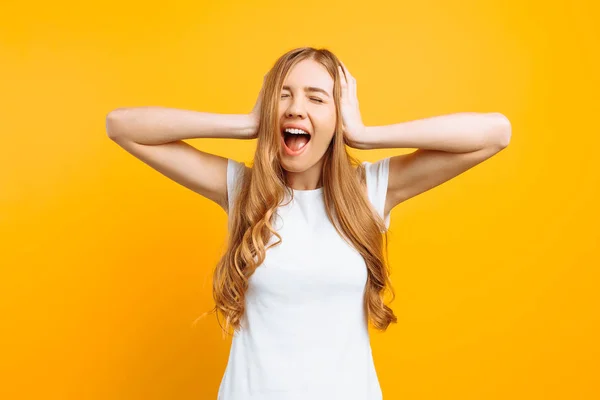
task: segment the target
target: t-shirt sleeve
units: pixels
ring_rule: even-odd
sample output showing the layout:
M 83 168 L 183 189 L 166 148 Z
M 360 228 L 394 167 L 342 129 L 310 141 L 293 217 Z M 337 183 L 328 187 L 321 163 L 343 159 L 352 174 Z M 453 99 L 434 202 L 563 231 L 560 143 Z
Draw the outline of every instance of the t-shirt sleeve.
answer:
M 390 222 L 390 213 L 383 215 L 385 207 L 386 197 L 388 185 L 389 165 L 390 157 L 387 157 L 372 163 L 365 161 L 361 163 L 365 166 L 366 178 L 366 182 L 369 199 L 374 206 L 377 212 L 384 220 L 386 229 L 389 228 Z
M 239 189 L 241 182 L 241 177 L 243 176 L 244 168 L 246 168 L 244 163 L 232 159 L 228 159 L 227 170 L 227 190 L 228 202 L 227 207 L 229 208 L 225 211 L 229 214 L 229 210 L 233 207 L 234 201 Z

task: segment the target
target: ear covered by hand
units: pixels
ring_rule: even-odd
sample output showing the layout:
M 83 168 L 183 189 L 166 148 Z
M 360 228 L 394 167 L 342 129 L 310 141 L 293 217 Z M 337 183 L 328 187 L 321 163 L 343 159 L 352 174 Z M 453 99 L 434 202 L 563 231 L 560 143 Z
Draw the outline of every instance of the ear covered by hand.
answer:
M 248 115 L 251 124 L 253 128 L 253 131 L 248 138 L 251 139 L 257 138 L 258 134 L 257 130 L 258 128 L 261 110 L 262 105 L 264 96 L 264 85 L 266 78 L 266 74 L 263 78 L 263 81 L 258 97 L 252 110 Z
M 341 60 L 341 64 L 338 68 L 340 78 L 341 92 L 341 101 L 340 106 L 343 119 L 344 133 L 344 141 L 351 147 L 359 147 L 361 138 L 365 136 L 366 130 L 361 118 L 357 96 L 356 79 L 350 73 Z

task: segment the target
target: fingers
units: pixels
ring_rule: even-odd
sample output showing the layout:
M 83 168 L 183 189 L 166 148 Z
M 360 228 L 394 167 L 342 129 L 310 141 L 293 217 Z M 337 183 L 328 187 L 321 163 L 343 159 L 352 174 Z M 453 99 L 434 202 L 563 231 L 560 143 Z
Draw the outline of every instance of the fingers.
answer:
M 352 76 L 342 61 L 340 61 L 341 66 L 338 66 L 339 71 L 341 76 L 344 76 L 341 80 L 342 92 L 347 93 L 350 99 L 357 99 L 356 83 L 356 79 Z
M 341 66 L 338 66 L 338 68 L 340 79 L 340 83 L 342 88 L 344 89 L 347 85 L 347 79 L 346 79 L 344 71 L 343 71 Z
M 350 73 L 343 62 L 340 60 L 341 65 L 342 67 L 348 83 L 352 83 L 354 81 L 355 83 L 355 79 Z

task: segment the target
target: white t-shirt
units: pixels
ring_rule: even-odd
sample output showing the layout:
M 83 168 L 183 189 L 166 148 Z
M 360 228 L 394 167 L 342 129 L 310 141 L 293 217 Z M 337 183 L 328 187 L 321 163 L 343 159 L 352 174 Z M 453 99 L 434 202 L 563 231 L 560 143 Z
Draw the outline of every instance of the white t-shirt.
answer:
M 218 392 L 218 400 L 381 400 L 382 394 L 372 356 L 368 329 L 363 306 L 363 298 L 367 275 L 366 264 L 360 253 L 341 238 L 326 215 L 322 187 L 314 190 L 294 190 L 294 199 L 290 204 L 279 206 L 273 226 L 282 237 L 282 243 L 267 250 L 265 260 L 250 278 L 246 298 L 246 309 L 241 321 L 242 329 L 233 335 L 228 362 Z M 365 162 L 368 197 L 382 218 L 388 182 L 389 156 L 374 163 Z M 230 211 L 237 191 L 238 178 L 245 167 L 243 163 L 228 159 L 227 182 Z M 390 221 L 389 212 L 384 219 L 387 229 Z M 267 246 L 277 240 L 274 234 Z

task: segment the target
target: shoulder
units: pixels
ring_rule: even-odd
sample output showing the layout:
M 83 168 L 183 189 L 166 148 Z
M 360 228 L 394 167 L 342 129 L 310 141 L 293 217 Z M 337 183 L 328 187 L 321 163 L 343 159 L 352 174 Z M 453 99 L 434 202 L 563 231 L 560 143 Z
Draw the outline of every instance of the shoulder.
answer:
M 243 174 L 245 170 L 250 169 L 250 167 L 246 166 L 244 162 L 239 161 L 229 158 L 228 159 L 227 168 L 227 172 L 228 182 L 230 178 L 234 179 L 238 177 Z
M 252 168 L 247 166 L 242 162 L 229 158 L 228 157 L 227 168 L 227 183 L 226 181 L 227 189 L 227 213 L 231 209 L 238 191 L 239 191 L 242 180 L 243 175 Z
M 380 216 L 382 217 L 387 228 L 389 227 L 390 221 L 389 211 L 386 211 L 385 206 L 387 197 L 390 156 L 373 162 L 363 161 L 361 164 L 364 169 L 364 177 L 368 198 L 373 205 Z
M 388 181 L 389 169 L 390 157 L 388 157 L 372 162 L 366 161 L 360 162 L 364 169 L 364 172 L 367 185 L 372 189 L 376 186 L 383 185 L 387 186 Z

